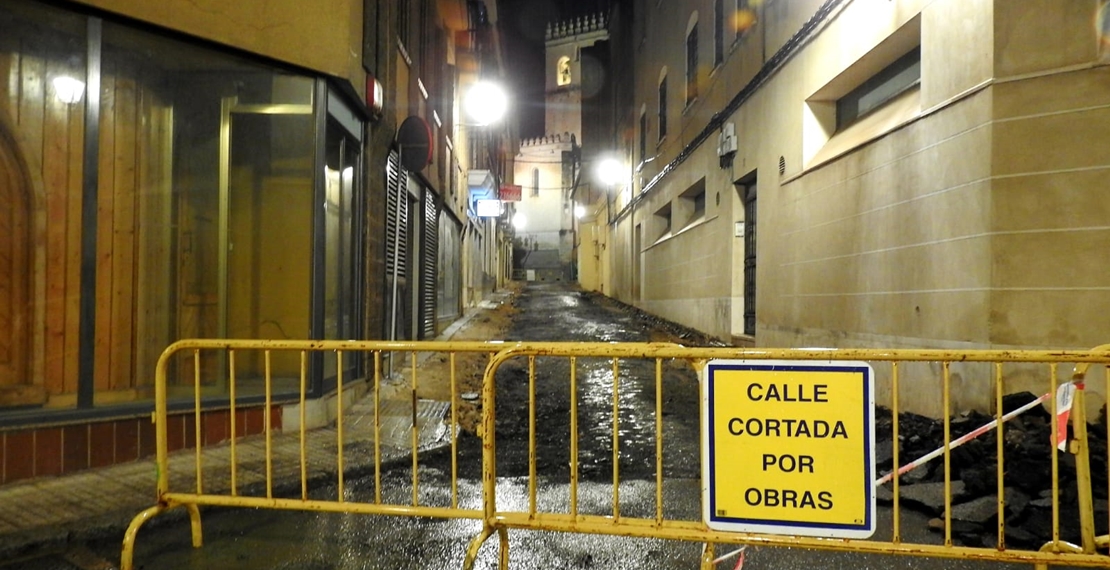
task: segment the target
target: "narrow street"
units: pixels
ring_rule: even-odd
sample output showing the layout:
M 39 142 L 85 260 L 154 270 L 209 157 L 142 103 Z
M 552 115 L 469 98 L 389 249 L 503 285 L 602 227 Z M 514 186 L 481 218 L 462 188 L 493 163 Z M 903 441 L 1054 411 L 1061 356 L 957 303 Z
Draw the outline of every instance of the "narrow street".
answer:
M 204 514 L 204 547 L 195 550 L 189 543 L 187 522 L 182 516 L 146 526 L 137 541 L 136 567 L 151 569 L 269 568 L 288 569 L 460 569 L 469 540 L 481 529 L 478 521 L 233 509 L 209 510 Z M 560 284 L 531 284 L 514 299 L 515 311 L 504 340 L 551 341 L 681 341 L 691 344 L 709 341 L 601 297 Z M 692 569 L 698 567 L 701 544 L 544 532 L 510 531 L 510 561 L 512 569 Z M 655 507 L 655 407 L 654 362 L 621 361 L 619 390 L 620 508 L 624 516 L 651 517 Z M 664 466 L 664 510 L 667 518 L 698 520 L 700 507 L 697 380 L 684 363 L 666 363 L 663 384 Z M 580 512 L 605 515 L 612 510 L 612 363 L 606 359 L 578 359 L 579 505 Z M 563 358 L 536 358 L 538 511 L 566 513 L 570 492 L 569 363 Z M 505 509 L 528 509 L 528 361 L 503 365 L 497 376 L 498 503 Z M 749 548 L 745 569 L 854 569 L 873 568 L 970 569 L 1011 567 L 964 561 L 839 554 L 791 549 Z M 447 505 L 450 501 L 451 447 L 445 446 L 420 454 L 420 505 Z M 480 439 L 464 431 L 459 440 L 459 501 L 462 508 L 480 508 Z M 406 505 L 411 495 L 411 463 L 403 459 L 387 465 L 383 477 L 383 500 Z M 902 522 L 906 540 L 937 543 L 939 536 L 927 530 L 926 516 L 904 509 Z M 348 501 L 372 501 L 374 483 L 372 474 L 347 482 Z M 497 568 L 497 540 L 484 544 L 476 568 Z M 890 538 L 891 512 L 881 508 L 877 540 Z M 107 561 L 118 555 L 118 542 L 114 539 L 94 547 Z M 336 488 L 330 485 L 312 490 L 313 498 L 335 498 Z M 15 565 L 4 570 L 48 567 Z M 720 546 L 718 555 L 735 548 Z M 733 569 L 734 561 L 718 565 Z

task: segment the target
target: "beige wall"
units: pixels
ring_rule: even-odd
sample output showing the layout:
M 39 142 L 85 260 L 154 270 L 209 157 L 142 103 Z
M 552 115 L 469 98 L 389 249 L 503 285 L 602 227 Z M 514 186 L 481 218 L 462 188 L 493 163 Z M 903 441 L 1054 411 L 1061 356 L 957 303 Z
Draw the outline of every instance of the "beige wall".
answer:
M 1110 260 L 1106 250 L 1110 240 L 1110 202 L 1105 195 L 1110 174 L 1110 145 L 1106 145 L 1110 127 L 1110 69 L 1101 67 L 999 84 L 995 89 L 995 136 L 993 148 L 992 221 L 995 256 L 993 262 L 994 285 L 991 316 L 991 339 L 995 344 L 1084 347 L 1108 342 L 1110 330 L 1094 316 L 1110 311 Z
M 225 0 L 162 0 L 80 0 L 85 4 L 147 22 L 321 72 L 349 79 L 357 90 L 365 88 L 361 69 L 363 4 L 362 0 L 323 0 L 311 2 L 311 6 L 300 0 L 268 0 L 264 2 L 229 2 Z
M 1098 65 L 1098 43 L 1092 23 L 1097 1 L 895 0 L 880 3 L 855 0 L 725 121 L 735 124 L 740 146 L 731 169 L 718 168 L 713 137 L 652 188 L 614 230 L 624 236 L 704 175 L 710 197 L 720 187 L 721 204 L 703 224 L 654 244 L 654 234 L 646 231 L 642 308 L 721 337 L 742 333 L 743 241 L 733 238 L 734 223 L 743 221 L 743 207 L 730 183 L 756 170 L 758 177 L 757 345 L 782 347 L 1087 348 L 1110 340 L 1110 324 L 1093 316 L 1110 312 L 1110 259 L 1103 250 L 1110 241 L 1110 200 L 1105 200 L 1105 181 L 1110 179 L 1110 69 Z M 724 66 L 706 75 L 704 95 L 692 108 L 681 110 L 681 83 L 669 93 L 678 109 L 668 114 L 670 135 L 656 150 L 661 157 L 644 170 L 645 181 L 661 170 L 757 70 L 762 49 L 769 58 L 821 3 L 769 1 L 758 26 L 731 50 Z M 919 40 L 922 54 L 921 86 L 839 133 L 827 120 L 835 100 Z M 638 108 L 645 105 L 652 119 L 647 141 L 654 143 L 654 89 L 664 65 L 672 82 L 682 79 L 681 37 L 642 49 L 637 56 Z M 990 370 L 977 364 L 953 368 L 955 408 L 990 408 Z M 903 401 L 920 413 L 939 414 L 939 374 L 925 365 L 906 370 Z M 704 46 L 712 46 L 706 2 L 666 3 L 648 17 L 649 33 L 672 34 L 687 10 L 700 10 Z M 1045 376 L 1016 367 L 1007 372 L 1007 391 L 1044 391 Z M 614 257 L 614 277 L 624 279 L 633 260 Z M 880 370 L 879 402 L 889 402 L 888 371 Z M 1103 395 L 1094 394 L 1091 407 L 1102 405 Z M 628 283 L 613 283 L 614 291 L 626 291 Z

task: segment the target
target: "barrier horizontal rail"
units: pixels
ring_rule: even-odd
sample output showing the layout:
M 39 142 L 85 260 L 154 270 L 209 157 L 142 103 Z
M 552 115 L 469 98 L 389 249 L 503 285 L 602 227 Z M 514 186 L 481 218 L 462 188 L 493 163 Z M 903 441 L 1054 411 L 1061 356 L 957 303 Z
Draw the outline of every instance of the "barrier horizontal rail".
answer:
M 135 517 L 124 535 L 120 570 L 130 570 L 134 565 L 134 545 L 140 527 L 153 517 L 171 508 L 185 507 L 189 514 L 193 546 L 201 547 L 203 538 L 199 506 L 254 508 L 461 519 L 479 519 L 484 515 L 481 509 L 459 507 L 457 442 L 460 408 L 456 357 L 466 354 L 481 354 L 487 359 L 505 346 L 502 342 L 248 340 L 244 339 L 183 339 L 164 349 L 155 371 L 155 408 L 152 418 L 155 424 L 157 481 L 155 504 Z M 418 464 L 420 436 L 416 402 L 420 376 L 419 355 L 432 353 L 449 356 L 450 394 L 451 493 L 449 505 L 421 505 Z M 383 362 L 387 357 L 406 379 L 412 405 L 409 451 L 411 455 L 411 499 L 407 504 L 383 500 L 381 414 L 382 410 Z M 331 436 L 306 427 L 307 387 L 311 359 L 332 359 L 336 378 L 335 405 L 334 438 L 328 446 L 334 450 L 336 497 L 330 500 L 309 497 L 309 434 L 318 439 Z M 373 497 L 354 501 L 347 492 L 345 447 L 350 428 L 345 420 L 345 389 L 350 386 L 345 358 L 360 357 L 373 393 Z M 275 363 L 281 354 L 288 369 L 292 356 L 293 395 L 287 399 L 299 406 L 295 465 L 286 465 L 281 478 L 286 483 L 294 470 L 300 486 L 300 497 L 276 496 L 274 485 L 281 482 L 275 472 L 274 439 L 283 437 L 286 444 L 293 435 L 276 433 L 271 415 L 275 405 Z M 177 463 L 171 465 L 169 448 L 170 368 L 175 364 L 191 371 L 191 415 L 195 445 L 191 469 L 194 488 L 182 487 L 183 476 L 171 478 L 171 470 L 186 471 Z M 254 368 L 262 383 L 261 394 L 263 413 L 262 481 L 245 490 L 240 465 L 243 461 L 240 427 L 249 420 L 242 390 L 247 381 L 242 371 Z M 202 429 L 205 397 L 201 387 L 215 385 L 226 388 L 228 440 L 219 446 L 206 445 Z M 227 454 L 227 465 L 215 465 L 229 481 L 227 490 L 205 489 L 206 478 L 211 473 L 204 454 L 217 450 Z M 186 388 L 190 382 L 182 376 L 178 383 Z M 184 401 L 175 399 L 175 409 Z M 203 377 L 206 372 L 217 377 Z
M 1110 559 L 1096 552 L 1109 544 L 1106 536 L 1095 537 L 1082 383 L 1088 365 L 1110 363 L 1110 346 L 1087 351 L 816 349 L 772 349 L 692 348 L 660 343 L 551 343 L 235 340 L 187 339 L 170 345 L 159 359 L 155 382 L 156 463 L 158 467 L 156 504 L 135 517 L 124 538 L 121 569 L 132 569 L 136 534 L 145 521 L 170 508 L 183 507 L 189 511 L 194 547 L 203 544 L 199 506 L 219 506 L 482 520 L 482 531 L 468 546 L 463 568 L 472 568 L 480 548 L 492 534 L 499 534 L 499 566 L 509 567 L 508 529 L 544 530 L 707 543 L 702 559 L 702 569 L 712 568 L 715 544 L 786 546 L 859 553 L 927 556 L 1049 565 L 1110 566 Z M 894 440 L 898 442 L 900 371 L 914 362 L 939 366 L 943 406 L 945 507 L 943 545 L 905 542 L 901 532 L 900 478 L 893 476 L 893 525 L 890 541 L 831 539 L 710 530 L 700 518 L 672 519 L 663 507 L 662 369 L 667 361 L 687 362 L 697 369 L 717 359 L 887 362 Z M 993 368 L 992 387 L 996 420 L 1002 416 L 1002 396 L 1007 392 L 1002 365 L 1022 364 L 1047 366 L 1048 407 L 1055 410 L 1058 366 L 1075 364 L 1075 394 L 1071 451 L 1075 454 L 1080 493 L 1082 540 L 1074 546 L 1060 537 L 1059 458 L 1051 454 L 1053 535 L 1041 551 L 1006 548 L 1005 502 L 999 501 L 998 546 L 985 549 L 954 544 L 951 514 L 951 367 L 959 363 L 984 363 Z M 612 384 L 612 511 L 604 516 L 583 511 L 576 502 L 579 483 L 577 437 L 570 439 L 571 472 L 567 512 L 540 512 L 537 506 L 537 481 L 543 476 L 536 461 L 536 405 L 544 395 L 536 390 L 537 365 L 543 367 L 547 359 L 608 359 Z M 379 392 L 383 382 L 383 355 L 406 355 L 411 359 L 409 389 L 415 394 L 420 383 L 416 356 L 421 353 L 450 354 L 452 474 L 450 506 L 420 505 L 418 470 L 418 428 L 414 418 L 411 434 L 412 498 L 407 505 L 382 501 Z M 344 355 L 359 354 L 372 369 L 375 417 L 374 499 L 365 501 L 350 501 L 344 492 L 344 393 L 337 390 L 335 436 L 337 497 L 333 501 L 308 497 L 304 416 L 309 354 L 334 359 L 338 386 L 345 385 Z M 636 359 L 651 361 L 654 367 L 656 434 L 656 507 L 651 516 L 631 516 L 620 511 L 622 441 L 619 426 L 623 362 Z M 496 441 L 498 370 L 509 360 L 527 358 L 529 431 L 528 508 L 524 510 L 498 509 Z M 458 392 L 455 383 L 456 355 L 482 353 L 490 359 L 482 381 L 480 434 L 483 438 L 481 508 L 459 509 L 457 459 Z M 273 355 L 280 352 L 299 355 L 297 398 L 302 415 L 298 428 L 301 498 L 278 497 L 274 493 L 271 411 L 274 404 Z M 259 360 L 264 371 L 265 495 L 239 494 L 237 476 L 237 355 Z M 203 486 L 201 354 L 211 351 L 221 354 L 226 367 L 231 436 L 228 442 L 232 483 L 227 493 L 207 492 Z M 195 424 L 195 491 L 172 486 L 168 431 L 168 368 L 174 359 L 192 358 L 193 413 Z M 998 465 L 1003 465 L 1003 421 L 998 421 L 991 431 L 996 434 Z M 571 401 L 570 430 L 577 435 L 576 399 Z M 895 444 L 892 463 L 896 466 L 917 458 L 902 458 Z M 577 380 L 573 363 L 567 381 L 577 395 Z M 998 471 L 997 492 L 1005 489 L 1001 467 Z M 1061 428 L 1052 422 L 1051 438 L 1056 441 Z M 1106 393 L 1110 395 L 1110 371 L 1106 372 Z
M 1110 542 L 1106 536 L 1095 537 L 1091 481 L 1083 398 L 1084 378 L 1088 365 L 1110 363 L 1110 345 L 1087 351 L 816 349 L 763 349 L 695 348 L 649 343 L 520 343 L 501 350 L 490 362 L 483 385 L 483 502 L 485 514 L 482 532 L 470 543 L 463 569 L 471 569 L 485 540 L 496 532 L 501 536 L 501 569 L 508 568 L 508 528 L 701 542 L 707 545 L 702 558 L 702 569 L 713 568 L 714 544 L 726 544 L 796 547 L 855 553 L 901 555 L 1033 564 L 1040 568 L 1055 565 L 1110 567 L 1110 557 L 1096 552 Z M 943 543 L 909 543 L 902 534 L 900 479 L 892 476 L 893 527 L 890 540 L 826 538 L 710 530 L 701 519 L 673 520 L 663 514 L 663 424 L 660 403 L 663 399 L 662 362 L 673 359 L 687 362 L 699 370 L 709 361 L 721 359 L 823 361 L 858 361 L 886 364 L 892 416 L 892 441 L 899 441 L 899 389 L 904 381 L 900 376 L 911 363 L 929 363 L 939 369 L 940 397 L 942 402 L 944 481 Z M 1060 365 L 1074 365 L 1075 400 L 1073 404 L 1071 452 L 1075 454 L 1081 538 L 1079 546 L 1061 539 L 1060 460 L 1056 453 L 1048 454 L 1052 477 L 1052 535 L 1040 550 L 1007 548 L 1006 523 L 1003 397 L 1006 393 L 1004 365 L 1037 365 L 1046 380 L 1049 410 L 1056 410 Z M 987 381 L 992 391 L 995 421 L 990 429 L 996 443 L 997 547 L 960 546 L 953 540 L 952 443 L 952 367 L 958 363 L 986 363 L 993 371 Z M 656 407 L 655 516 L 632 517 L 620 511 L 620 414 L 621 370 L 627 360 L 653 360 Z M 578 508 L 578 414 L 577 359 L 598 358 L 611 360 L 613 475 L 611 512 L 604 514 L 582 513 Z M 569 496 L 562 512 L 542 512 L 537 508 L 536 485 L 541 475 L 550 484 L 551 474 L 537 472 L 535 410 L 537 399 L 549 396 L 536 393 L 536 359 L 564 358 L 568 360 L 570 451 Z M 498 370 L 512 359 L 527 359 L 529 423 L 528 507 L 517 510 L 497 506 L 497 449 L 496 440 Z M 911 458 L 900 458 L 899 445 L 893 445 L 893 464 L 895 468 Z M 1056 442 L 1065 427 L 1051 421 L 1051 440 Z M 1108 366 L 1106 394 L 1110 394 L 1110 370 Z

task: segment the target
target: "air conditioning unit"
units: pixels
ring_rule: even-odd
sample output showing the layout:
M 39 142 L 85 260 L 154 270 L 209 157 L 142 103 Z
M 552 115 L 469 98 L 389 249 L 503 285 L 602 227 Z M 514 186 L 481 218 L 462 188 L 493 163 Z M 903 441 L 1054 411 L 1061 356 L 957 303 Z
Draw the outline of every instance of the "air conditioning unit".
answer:
M 733 123 L 725 123 L 722 127 L 718 140 L 718 153 L 719 157 L 723 157 L 735 154 L 737 151 L 737 142 L 735 132 L 735 128 Z

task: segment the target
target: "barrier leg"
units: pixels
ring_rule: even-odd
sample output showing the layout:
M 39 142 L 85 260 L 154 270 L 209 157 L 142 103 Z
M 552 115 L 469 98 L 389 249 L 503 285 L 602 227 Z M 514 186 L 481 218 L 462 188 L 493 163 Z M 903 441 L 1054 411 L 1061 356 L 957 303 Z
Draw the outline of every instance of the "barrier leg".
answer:
M 715 566 L 713 562 L 715 558 L 715 545 L 712 543 L 706 543 L 703 549 L 702 558 L 700 568 L 702 570 L 713 570 Z
M 133 570 L 134 543 L 139 529 L 145 522 L 167 509 L 165 505 L 159 504 L 146 509 L 135 516 L 126 531 L 123 540 L 120 565 L 120 570 Z
M 500 570 L 509 570 L 509 543 L 507 529 L 500 527 L 496 530 L 498 530 L 500 541 Z
M 201 521 L 199 507 L 195 504 L 190 503 L 185 505 L 190 518 L 192 538 L 192 544 L 194 548 L 199 548 L 203 546 L 203 539 Z
M 463 563 L 462 570 L 473 570 L 474 566 L 479 550 L 486 540 L 493 533 L 493 528 L 483 523 L 483 528 L 479 535 L 472 539 L 468 547 Z M 120 570 L 127 570 L 122 568 Z

